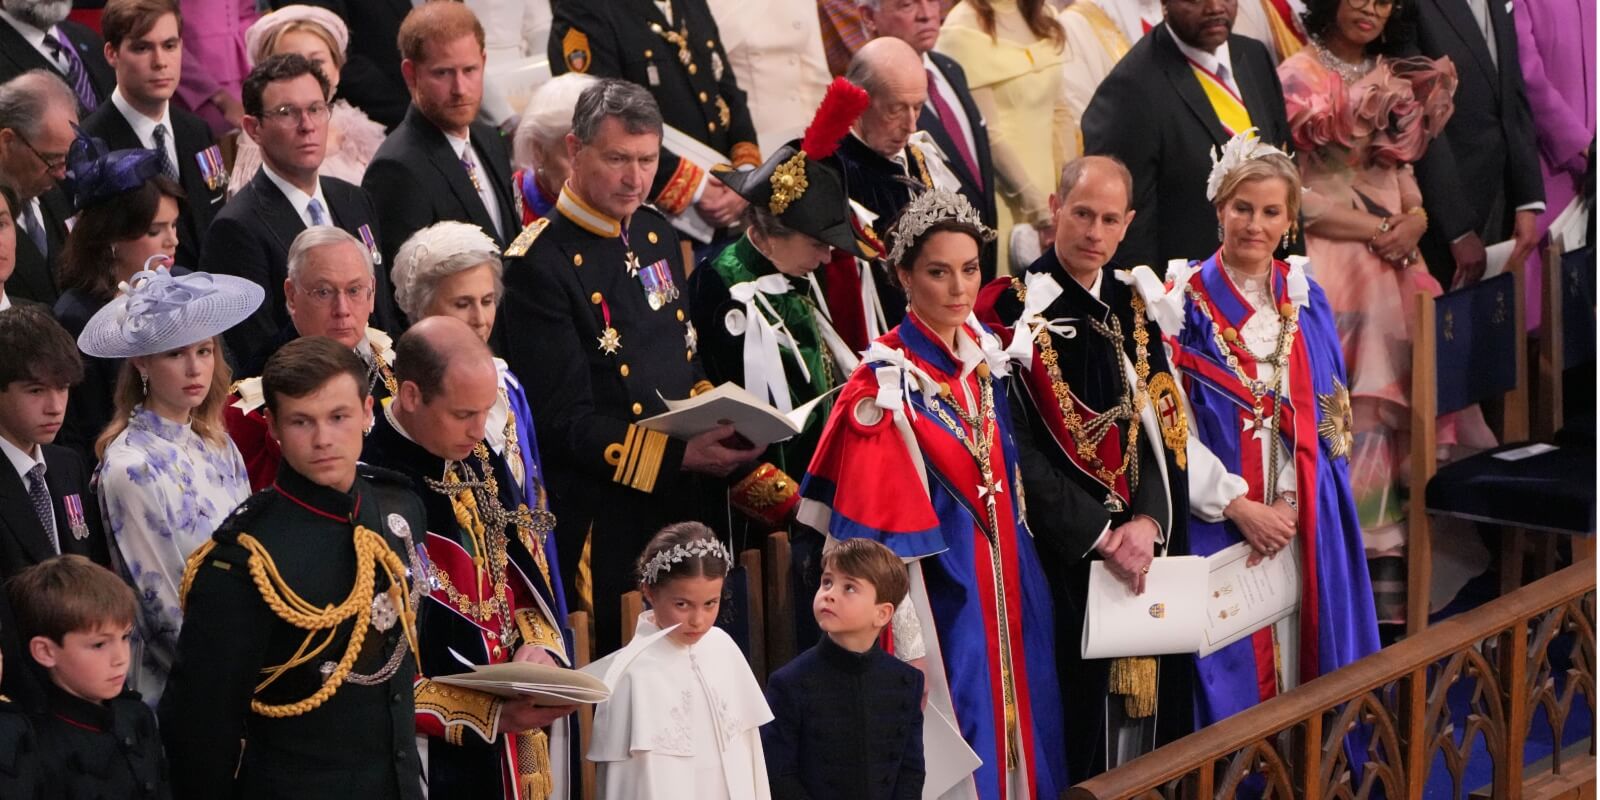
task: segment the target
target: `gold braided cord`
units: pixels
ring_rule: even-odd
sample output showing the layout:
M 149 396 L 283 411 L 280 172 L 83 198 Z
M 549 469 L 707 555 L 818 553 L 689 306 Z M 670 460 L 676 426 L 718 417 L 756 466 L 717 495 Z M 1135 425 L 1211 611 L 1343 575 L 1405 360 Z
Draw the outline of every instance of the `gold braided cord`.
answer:
M 184 570 L 179 589 L 180 611 L 186 611 L 186 600 L 199 567 L 204 560 L 215 548 L 216 543 L 215 539 L 209 539 L 191 553 L 186 561 Z
M 256 538 L 244 533 L 239 534 L 238 542 L 249 554 L 248 564 L 252 579 L 263 600 L 280 620 L 309 632 L 293 658 L 284 664 L 265 669 L 269 676 L 256 688 L 258 692 L 290 669 L 325 649 L 334 637 L 338 627 L 353 617 L 355 623 L 343 656 L 318 690 L 301 701 L 284 704 L 269 704 L 256 699 L 251 701 L 252 711 L 263 716 L 279 718 L 297 716 L 316 709 L 334 695 L 352 669 L 363 645 L 370 620 L 376 570 L 381 565 L 389 581 L 389 592 L 397 607 L 411 649 L 416 653 L 415 612 L 406 601 L 405 565 L 379 533 L 358 524 L 354 531 L 356 574 L 350 595 L 339 605 L 319 608 L 299 596 L 284 580 L 267 550 Z M 186 569 L 183 592 L 186 597 L 195 570 L 210 548 L 204 547 L 192 555 Z M 326 632 L 326 639 L 307 656 L 306 651 L 319 634 Z

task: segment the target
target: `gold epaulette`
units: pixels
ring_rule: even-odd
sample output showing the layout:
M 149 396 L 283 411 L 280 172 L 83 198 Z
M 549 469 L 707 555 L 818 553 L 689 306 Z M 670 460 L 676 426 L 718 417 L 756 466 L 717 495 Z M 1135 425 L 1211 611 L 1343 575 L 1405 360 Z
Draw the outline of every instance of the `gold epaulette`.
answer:
M 798 483 L 783 471 L 770 463 L 763 463 L 731 488 L 730 500 L 739 511 L 774 528 L 781 526 L 798 503 Z
M 525 255 L 550 222 L 549 217 L 542 217 L 528 224 L 509 245 L 504 252 L 506 258 L 519 258 Z

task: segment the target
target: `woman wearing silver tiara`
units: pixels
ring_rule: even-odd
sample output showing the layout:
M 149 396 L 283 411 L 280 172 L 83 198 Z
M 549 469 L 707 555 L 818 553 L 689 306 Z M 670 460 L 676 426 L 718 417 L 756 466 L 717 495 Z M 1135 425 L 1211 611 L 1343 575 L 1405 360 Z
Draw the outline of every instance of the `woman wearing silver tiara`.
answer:
M 223 427 L 222 410 L 230 389 L 231 373 L 222 356 L 221 334 L 253 312 L 263 300 L 263 289 L 247 280 L 198 272 L 177 276 L 159 268 L 138 273 L 121 286 L 122 294 L 94 315 L 78 338 L 79 349 L 93 358 L 124 359 L 114 395 L 115 410 L 112 421 L 95 443 L 100 501 L 107 526 L 141 602 L 138 630 L 140 661 L 129 681 L 153 707 L 159 700 L 175 655 L 181 620 L 178 591 L 189 553 L 210 539 L 217 526 L 251 493 L 244 462 Z
M 925 742 L 932 753 L 943 736 L 941 718 L 950 719 L 975 755 L 973 772 L 952 786 L 924 788 L 947 796 L 980 798 L 1055 797 L 1067 787 L 1051 602 L 1039 559 L 1021 517 L 1019 483 L 1006 386 L 1007 356 L 972 314 L 981 282 L 979 245 L 995 236 L 961 195 L 932 190 L 912 199 L 889 229 L 890 261 L 911 308 L 901 324 L 873 344 L 840 394 L 801 489 L 799 520 L 836 539 L 867 537 L 885 544 L 908 563 L 912 591 L 893 621 L 894 654 L 924 669 L 929 689 Z
M 600 800 L 768 800 L 770 793 L 759 728 L 774 718 L 741 650 L 716 623 L 725 579 L 732 565 L 732 555 L 707 527 L 694 521 L 669 525 L 654 535 L 637 561 L 638 585 L 651 608 L 639 616 L 633 637 L 626 647 L 585 670 L 601 676 L 613 694 L 596 708 L 588 759 L 598 764 L 597 779 Z
M 1299 612 L 1196 661 L 1196 722 L 1206 726 L 1379 650 L 1378 631 L 1348 464 L 1353 437 L 1345 364 L 1333 312 L 1321 287 L 1307 276 L 1303 259 L 1276 261 L 1272 255 L 1297 221 L 1301 194 L 1298 170 L 1287 155 L 1247 133 L 1234 137 L 1214 160 L 1207 187 L 1223 235 L 1220 250 L 1203 262 L 1172 264 L 1168 290 L 1146 266 L 1133 269 L 1135 284 L 1165 336 L 1189 401 L 1189 551 L 1203 557 L 1234 547 L 1253 569 L 1297 572 L 1301 590 Z

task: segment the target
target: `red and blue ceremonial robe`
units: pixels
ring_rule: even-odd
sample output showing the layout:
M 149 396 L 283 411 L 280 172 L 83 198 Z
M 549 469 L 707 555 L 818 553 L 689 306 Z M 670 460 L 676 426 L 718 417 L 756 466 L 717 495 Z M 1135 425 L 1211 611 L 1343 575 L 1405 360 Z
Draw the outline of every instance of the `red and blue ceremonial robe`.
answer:
M 1182 293 L 1181 330 L 1165 330 L 1192 409 L 1191 434 L 1220 461 L 1223 469 L 1246 480 L 1248 498 L 1263 503 L 1268 481 L 1260 444 L 1245 428 L 1253 418 L 1254 396 L 1228 363 L 1222 346 L 1232 351 L 1240 368 L 1253 379 L 1271 380 L 1272 364 L 1258 364 L 1243 345 L 1240 332 L 1252 314 L 1294 309 L 1298 327 L 1288 356 L 1287 385 L 1279 430 L 1283 449 L 1278 458 L 1293 458 L 1302 596 L 1298 618 L 1299 642 L 1279 642 L 1277 646 L 1298 648 L 1299 684 L 1335 670 L 1380 649 L 1373 598 L 1347 462 L 1352 434 L 1345 364 L 1332 312 L 1323 291 L 1297 267 L 1275 261 L 1271 274 L 1272 308 L 1253 310 L 1214 257 L 1180 271 L 1174 291 Z M 1271 627 L 1197 661 L 1196 725 L 1206 726 L 1269 699 L 1279 691 Z M 1205 557 L 1244 540 L 1232 521 L 1208 522 L 1196 516 L 1188 521 L 1191 553 Z M 1279 393 L 1269 390 L 1262 405 L 1269 419 Z M 1191 470 L 1191 495 L 1205 491 Z
M 1026 786 L 1027 797 L 1055 798 L 1066 788 L 1063 735 L 1050 593 L 1033 542 L 1017 507 L 1019 482 L 1005 382 L 1005 357 L 996 340 L 973 321 L 958 333 L 960 348 L 953 354 L 914 314 L 875 342 L 840 393 L 801 488 L 800 519 L 836 539 L 866 537 L 886 545 L 909 564 L 912 595 L 926 648 L 930 706 L 951 713 L 963 738 L 983 762 L 971 776 L 970 795 L 987 800 L 1015 797 L 1012 786 Z M 978 442 L 967 419 L 977 419 L 990 443 L 985 466 L 967 445 Z

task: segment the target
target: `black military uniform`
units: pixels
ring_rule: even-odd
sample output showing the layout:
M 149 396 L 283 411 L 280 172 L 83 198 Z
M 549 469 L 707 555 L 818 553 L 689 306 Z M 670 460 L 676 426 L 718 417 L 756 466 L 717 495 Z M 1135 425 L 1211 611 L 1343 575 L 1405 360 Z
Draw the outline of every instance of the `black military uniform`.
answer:
M 678 239 L 666 219 L 650 208 L 639 208 L 625 224 L 584 204 L 568 190 L 562 192 L 553 214 L 530 225 L 507 252 L 506 293 L 496 335 L 512 373 L 529 376 L 527 394 L 538 429 L 565 583 L 572 590 L 586 536 L 592 536 L 591 568 L 597 652 L 606 653 L 620 644 L 620 595 L 636 587 L 632 565 L 651 535 L 664 524 L 698 518 L 698 481 L 680 469 L 685 443 L 634 424 L 665 409 L 662 398 L 685 399 L 705 380 L 697 355 L 697 334 L 689 318 Z
M 502 541 L 494 512 L 519 509 L 519 493 L 504 459 L 484 446 L 462 463 L 449 464 L 412 440 L 396 426 L 386 405 L 377 415 L 362 458 L 407 476 L 427 513 L 426 550 L 431 590 L 418 609 L 418 637 L 423 675 L 434 677 L 464 672 L 463 658 L 480 665 L 508 663 L 521 645 L 544 647 L 558 663 L 572 663 L 557 619 L 549 572 L 558 565 L 544 563 L 542 537 L 551 534 L 551 515 L 531 512 L 518 524 L 505 525 Z M 517 733 L 509 743 L 490 727 L 498 700 L 491 695 L 423 680 L 415 688 L 417 735 L 430 737 L 426 757 L 430 795 L 440 797 L 483 798 L 509 796 L 508 779 L 550 787 L 549 741 L 544 732 Z M 484 529 L 477 537 L 462 528 L 453 496 L 471 496 L 470 514 Z M 496 491 L 469 489 L 472 482 L 492 483 Z M 448 494 L 436 488 L 442 480 L 461 488 Z M 479 570 L 501 566 L 485 583 Z M 494 601 L 503 593 L 510 609 L 503 609 Z M 566 766 L 569 775 L 576 775 L 576 760 Z
M 128 690 L 103 704 L 75 697 L 53 684 L 48 689 L 48 712 L 34 716 L 40 766 L 40 796 L 73 800 L 97 800 L 101 798 L 172 798 L 155 716 L 136 691 Z
M 758 166 L 761 162 L 754 125 L 748 109 L 745 90 L 739 89 L 714 19 L 705 0 L 670 0 L 670 20 L 654 0 L 612 0 L 601 2 L 556 2 L 549 44 L 549 62 L 554 73 L 581 72 L 601 77 L 621 78 L 647 88 L 656 99 L 666 124 L 694 137 L 727 158 L 735 167 Z M 655 206 L 676 214 L 689 205 L 704 173 L 698 166 L 665 150 L 649 194 Z
M 1177 401 L 1175 378 L 1166 358 L 1159 328 L 1136 310 L 1137 294 L 1114 276 L 1115 267 L 1104 267 L 1097 297 L 1068 274 L 1050 249 L 1026 271 L 1049 275 L 1063 291 L 1041 314 L 1046 319 L 1078 319 L 1076 337 L 1049 334 L 1058 374 L 1051 375 L 1038 345 L 1032 361 L 1011 378 L 1019 385 L 1010 393 L 1019 466 L 1027 493 L 1027 522 L 1039 546 L 1040 561 L 1051 583 L 1056 610 L 1056 641 L 1066 643 L 1081 642 L 1091 561 L 1101 558 L 1095 547 L 1102 534 L 1143 514 L 1157 523 L 1167 551 L 1174 555 L 1188 554 L 1187 519 L 1186 435 L 1156 416 L 1161 435 L 1153 437 L 1143 419 L 1113 421 L 1114 451 L 1100 450 L 1101 462 L 1083 458 L 1057 407 L 1055 380 L 1065 383 L 1085 420 L 1114 408 L 1129 391 L 1148 391 L 1143 414 L 1154 415 L 1161 386 L 1172 387 L 1172 400 Z M 1106 752 L 1106 720 L 1119 727 L 1125 719 L 1123 700 L 1106 692 L 1113 659 L 1083 660 L 1076 645 L 1056 649 L 1067 731 L 1069 776 L 1078 783 L 1116 764 L 1116 753 Z M 1184 655 L 1160 657 L 1156 700 L 1159 713 L 1138 723 L 1141 753 L 1180 738 L 1192 730 L 1193 657 Z M 990 284 L 979 301 L 979 319 L 1010 327 L 1024 311 L 1023 277 Z M 1094 474 L 1101 465 L 1115 472 L 1134 428 L 1138 430 L 1138 459 L 1109 486 Z M 1123 375 L 1130 364 L 1148 369 L 1147 389 L 1133 388 Z M 1111 327 L 1113 320 L 1123 333 L 1122 350 L 1089 319 Z M 1107 452 L 1115 452 L 1118 463 L 1110 463 Z
M 37 741 L 28 716 L 21 706 L 0 695 L 0 797 L 29 800 L 38 796 L 40 778 L 39 773 Z
M 421 800 L 420 769 L 413 724 L 414 657 L 407 642 L 410 597 L 394 604 L 388 568 L 421 573 L 405 539 L 425 530 L 424 510 L 403 476 L 364 466 L 348 493 L 315 484 L 284 463 L 272 488 L 250 497 L 215 533 L 212 542 L 192 556 L 185 577 L 185 617 L 175 666 L 160 704 L 161 728 L 172 770 L 176 798 L 382 798 Z M 267 602 L 253 577 L 253 567 L 265 571 L 274 601 L 314 615 L 356 596 L 357 612 L 371 611 L 370 622 L 347 618 L 335 625 L 325 647 L 267 684 L 274 668 L 293 659 L 311 634 L 311 652 L 329 638 L 330 629 L 308 630 L 290 624 Z M 373 552 L 373 600 L 363 602 L 364 587 L 352 585 L 360 563 L 358 541 L 373 545 L 375 535 L 388 547 Z M 357 632 L 364 639 L 345 680 L 317 704 L 331 662 L 340 662 Z

